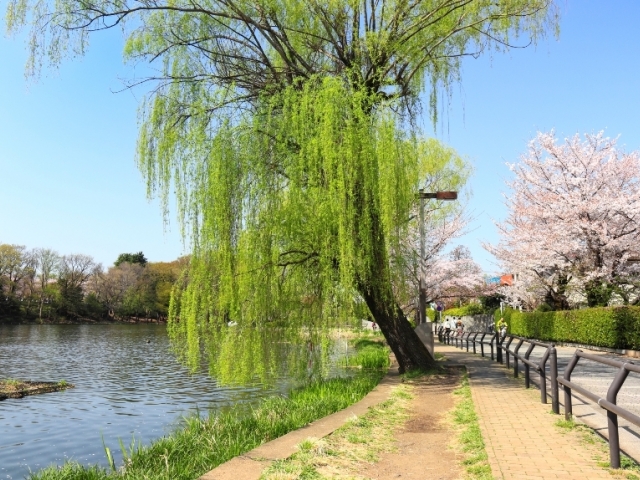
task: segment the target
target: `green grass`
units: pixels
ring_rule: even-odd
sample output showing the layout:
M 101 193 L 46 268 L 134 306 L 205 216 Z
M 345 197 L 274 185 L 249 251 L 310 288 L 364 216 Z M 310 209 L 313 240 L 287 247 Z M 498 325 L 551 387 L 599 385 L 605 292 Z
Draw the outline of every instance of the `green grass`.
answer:
M 352 341 L 357 353 L 346 358 L 346 365 L 351 366 L 357 366 L 366 369 L 388 369 L 390 365 L 390 361 L 389 357 L 390 351 L 388 347 L 384 345 L 381 341 L 371 340 L 367 338 L 359 338 Z
M 458 443 L 462 451 L 466 454 L 466 458 L 462 462 L 467 474 L 468 478 L 479 480 L 493 480 L 492 474 L 480 429 L 477 415 L 474 408 L 467 374 L 464 374 L 460 387 L 453 391 L 454 395 L 460 396 L 460 401 L 457 403 L 452 412 L 452 418 L 454 422 L 459 428 Z
M 598 465 L 604 468 L 610 468 L 609 455 L 609 444 L 591 428 L 581 423 L 577 423 L 573 420 L 566 420 L 562 419 L 555 422 L 556 427 L 568 432 L 574 432 L 580 435 L 581 440 L 585 443 L 589 444 L 596 445 L 600 452 L 601 459 L 598 461 Z M 620 459 L 620 470 L 611 470 L 611 472 L 618 472 L 628 480 L 640 480 L 640 464 L 621 452 Z
M 171 434 L 158 440 L 147 446 L 122 447 L 126 464 L 112 471 L 96 466 L 83 466 L 73 462 L 69 462 L 60 467 L 52 466 L 30 475 L 30 480 L 110 480 L 114 479 L 183 480 L 192 480 L 221 464 L 264 443 L 304 426 L 313 421 L 340 410 L 358 401 L 377 385 L 385 372 L 381 370 L 364 372 L 353 378 L 337 378 L 319 381 L 291 391 L 288 397 L 275 396 L 267 398 L 249 412 L 240 407 L 206 417 L 192 416 L 184 419 L 182 426 Z M 369 365 L 374 354 L 359 356 L 359 361 Z M 112 453 L 105 447 L 106 455 Z
M 358 474 L 364 467 L 378 461 L 381 454 L 395 451 L 396 447 L 393 434 L 396 428 L 404 423 L 408 416 L 409 401 L 412 397 L 410 386 L 403 385 L 395 387 L 389 399 L 372 407 L 363 415 L 353 417 L 337 430 L 323 439 L 309 438 L 298 444 L 298 452 L 286 459 L 275 461 L 261 475 L 260 480 L 275 480 L 290 479 L 311 480 L 331 478 L 361 478 Z

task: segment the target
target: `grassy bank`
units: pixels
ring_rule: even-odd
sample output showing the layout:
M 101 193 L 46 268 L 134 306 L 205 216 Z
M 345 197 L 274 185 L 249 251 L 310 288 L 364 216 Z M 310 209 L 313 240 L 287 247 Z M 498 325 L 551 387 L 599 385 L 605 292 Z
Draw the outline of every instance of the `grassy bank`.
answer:
M 339 378 L 317 381 L 293 391 L 286 397 L 271 397 L 264 400 L 248 413 L 243 409 L 239 408 L 205 417 L 192 417 L 185 419 L 183 426 L 168 436 L 160 439 L 148 446 L 140 446 L 130 449 L 125 456 L 125 465 L 111 471 L 95 466 L 84 466 L 74 463 L 67 463 L 61 467 L 52 466 L 31 475 L 31 480 L 83 480 L 134 479 L 192 480 L 234 457 L 318 419 L 340 410 L 358 401 L 374 388 L 385 373 L 385 369 L 368 369 L 363 364 L 363 372 L 353 378 Z M 388 354 L 386 347 L 376 341 L 377 346 L 368 345 L 369 351 L 375 348 Z M 357 351 L 362 351 L 364 344 Z
M 367 369 L 387 369 L 390 365 L 390 360 L 389 356 L 390 352 L 389 348 L 384 345 L 384 339 L 380 339 L 374 337 L 360 338 L 352 339 L 350 343 L 355 347 L 355 354 L 345 358 L 346 365 L 360 367 Z
M 363 466 L 379 460 L 381 454 L 398 450 L 393 433 L 408 417 L 408 408 L 412 387 L 405 385 L 400 385 L 394 389 L 389 399 L 371 408 L 364 414 L 358 417 L 355 416 L 330 435 L 322 439 L 308 439 L 299 444 L 299 452 L 286 459 L 274 462 L 261 476 L 261 480 L 300 479 L 345 478 L 359 478 Z

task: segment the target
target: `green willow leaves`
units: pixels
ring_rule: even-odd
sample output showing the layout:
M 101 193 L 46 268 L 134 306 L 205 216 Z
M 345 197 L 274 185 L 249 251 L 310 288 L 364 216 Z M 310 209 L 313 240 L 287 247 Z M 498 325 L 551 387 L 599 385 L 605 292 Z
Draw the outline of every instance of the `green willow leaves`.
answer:
M 459 185 L 467 177 L 467 167 L 456 157 L 444 166 L 460 165 L 460 171 L 437 172 L 434 167 L 452 153 L 434 140 L 424 139 L 417 125 L 422 93 L 428 93 L 432 121 L 436 121 L 438 91 L 458 81 L 462 57 L 506 49 L 522 35 L 533 42 L 558 25 L 554 4 L 543 0 L 320 0 L 115 0 L 35 0 L 11 0 L 8 10 L 9 31 L 30 24 L 31 73 L 36 74 L 42 60 L 57 65 L 66 52 L 83 53 L 90 33 L 117 26 L 124 29 L 127 40 L 124 53 L 129 60 L 151 62 L 158 70 L 153 89 L 142 106 L 138 161 L 151 194 L 160 194 L 166 208 L 174 191 L 183 233 L 193 244 L 190 268 L 173 292 L 172 331 L 185 359 L 195 365 L 204 347 L 214 374 L 245 379 L 252 371 L 264 378 L 296 350 L 302 357 L 316 351 L 329 328 L 352 319 L 354 310 L 365 305 L 384 333 L 402 369 L 427 366 L 433 361 L 405 318 L 394 294 L 394 285 L 402 285 L 403 263 L 398 256 L 418 190 L 428 176 L 442 177 L 442 184 Z M 265 353 L 263 346 L 285 352 L 282 357 Z M 298 350 L 275 346 L 299 344 Z

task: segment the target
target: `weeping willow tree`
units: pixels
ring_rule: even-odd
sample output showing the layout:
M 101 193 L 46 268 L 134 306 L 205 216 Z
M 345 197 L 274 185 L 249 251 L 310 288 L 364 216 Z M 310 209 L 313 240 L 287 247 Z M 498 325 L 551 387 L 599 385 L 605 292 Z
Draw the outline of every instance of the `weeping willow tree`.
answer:
M 126 37 L 125 55 L 130 61 L 152 62 L 158 71 L 153 90 L 142 106 L 138 161 L 152 194 L 159 194 L 167 207 L 170 193 L 175 191 L 180 222 L 193 247 L 190 267 L 171 300 L 171 332 L 184 347 L 185 357 L 196 363 L 202 342 L 206 343 L 212 370 L 223 377 L 250 371 L 263 373 L 277 368 L 283 351 L 304 357 L 326 336 L 327 329 L 350 316 L 358 305 L 365 305 L 383 332 L 402 369 L 428 367 L 433 360 L 412 330 L 395 297 L 393 285 L 402 285 L 403 261 L 398 255 L 422 176 L 428 173 L 428 155 L 439 147 L 433 140 L 424 140 L 417 126 L 423 96 L 434 123 L 438 113 L 437 95 L 459 80 L 461 59 L 536 41 L 557 26 L 557 10 L 549 0 L 58 0 L 11 0 L 6 15 L 10 33 L 28 24 L 31 54 L 27 72 L 36 76 L 44 61 L 56 65 L 67 55 L 83 54 L 93 31 L 122 26 Z

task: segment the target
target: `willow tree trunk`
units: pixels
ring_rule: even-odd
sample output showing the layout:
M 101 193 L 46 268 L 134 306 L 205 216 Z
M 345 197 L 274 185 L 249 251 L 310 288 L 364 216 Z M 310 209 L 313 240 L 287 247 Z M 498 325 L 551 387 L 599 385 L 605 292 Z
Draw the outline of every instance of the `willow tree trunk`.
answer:
M 377 285 L 370 285 L 368 289 L 362 289 L 361 294 L 365 300 L 370 311 L 381 331 L 385 337 L 399 364 L 400 373 L 417 368 L 426 369 L 435 365 L 435 361 L 412 327 L 402 311 L 394 300 L 390 300 L 391 289 L 390 285 L 387 292 L 381 291 L 384 286 L 377 283 Z
M 398 362 L 401 373 L 413 369 L 425 369 L 435 366 L 435 360 L 431 355 L 414 330 L 396 301 L 393 292 L 386 242 L 379 210 L 369 205 L 369 218 L 360 220 L 362 225 L 367 225 L 371 243 L 369 251 L 372 257 L 366 268 L 359 272 L 357 283 L 359 292 L 365 301 L 371 314 L 385 337 Z M 370 192 L 367 196 L 360 190 L 356 190 L 354 197 L 356 201 L 364 202 L 371 198 L 376 198 L 375 192 Z M 362 204 L 359 212 L 367 211 Z M 367 183 L 362 181 L 363 187 Z
M 360 293 L 365 301 L 372 315 L 386 339 L 398 362 L 401 373 L 413 369 L 426 369 L 435 366 L 435 360 L 431 355 L 414 330 L 394 298 L 384 238 L 378 216 L 373 216 L 371 224 L 375 233 L 373 236 L 374 242 L 373 250 L 374 258 L 369 267 L 358 283 Z

